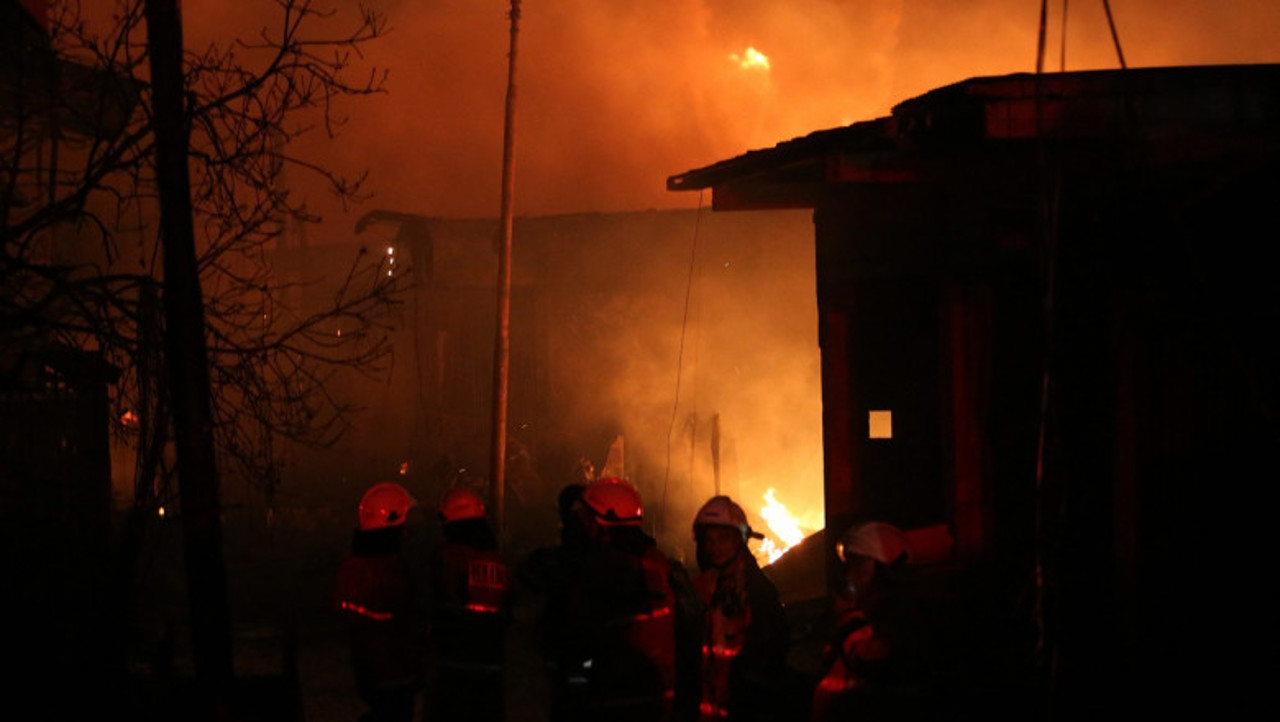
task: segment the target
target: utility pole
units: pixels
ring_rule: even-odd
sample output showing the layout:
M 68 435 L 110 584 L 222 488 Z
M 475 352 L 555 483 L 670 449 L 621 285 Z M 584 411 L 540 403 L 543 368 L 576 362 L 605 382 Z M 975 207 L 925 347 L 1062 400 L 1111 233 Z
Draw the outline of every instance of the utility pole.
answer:
M 516 90 L 516 70 L 518 23 L 520 16 L 520 0 L 510 0 L 510 44 L 505 114 L 501 206 L 501 236 L 499 256 L 497 327 L 494 364 L 491 487 L 497 535 L 500 545 L 504 537 L 506 433 L 508 391 L 509 341 L 514 180 L 514 129 Z
M 233 673 L 229 606 L 223 554 L 218 483 L 213 447 L 208 365 L 204 326 L 204 310 L 196 260 L 188 165 L 188 129 L 185 114 L 181 15 L 177 0 L 146 0 L 145 7 L 153 97 L 153 120 L 156 143 L 156 178 L 159 196 L 163 250 L 164 345 L 175 436 L 194 664 L 197 679 L 215 706 L 224 704 Z

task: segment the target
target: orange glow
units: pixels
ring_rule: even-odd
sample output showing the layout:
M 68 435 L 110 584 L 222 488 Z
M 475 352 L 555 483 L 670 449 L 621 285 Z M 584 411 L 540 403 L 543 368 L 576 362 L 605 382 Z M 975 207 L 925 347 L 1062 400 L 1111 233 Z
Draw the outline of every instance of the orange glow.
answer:
M 730 55 L 730 59 L 744 69 L 753 70 L 767 71 L 771 69 L 770 61 L 768 57 L 753 47 L 748 47 L 742 54 L 734 53 Z
M 892 418 L 892 410 L 874 410 L 869 412 L 869 438 L 878 439 L 893 439 Z
M 137 414 L 131 410 L 124 413 L 121 417 L 121 422 L 124 426 L 129 427 L 136 426 L 139 422 L 139 418 Z
M 767 564 L 775 561 L 791 548 L 800 543 L 807 536 L 821 526 L 821 512 L 801 514 L 803 518 L 798 518 L 788 511 L 787 506 L 775 499 L 775 488 L 769 488 L 764 495 L 766 505 L 758 512 L 766 522 L 770 531 L 762 542 L 757 552 L 757 556 L 761 562 Z
M 405 461 L 400 464 L 399 471 L 400 475 L 407 475 L 409 468 L 409 462 Z

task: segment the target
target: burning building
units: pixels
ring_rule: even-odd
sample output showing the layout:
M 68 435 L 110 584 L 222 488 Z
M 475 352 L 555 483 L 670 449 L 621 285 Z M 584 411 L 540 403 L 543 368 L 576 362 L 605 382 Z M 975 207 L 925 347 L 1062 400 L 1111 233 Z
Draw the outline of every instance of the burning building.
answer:
M 1270 338 L 1280 319 L 1274 275 L 1262 249 L 1275 232 L 1273 203 L 1280 188 L 1280 65 L 1138 69 L 972 78 L 897 104 L 889 116 L 807 135 L 668 178 L 670 191 L 711 190 L 714 209 L 812 208 L 822 369 L 825 527 L 834 534 L 859 520 L 880 519 L 908 528 L 944 527 L 955 542 L 945 555 L 956 592 L 952 625 L 969 627 L 955 672 L 990 690 L 987 705 L 1031 690 L 1036 708 L 1010 708 L 1029 717 L 1046 709 L 1065 718 L 1221 704 L 1225 680 L 1248 678 L 1230 641 L 1252 633 L 1240 613 L 1258 598 L 1259 584 L 1228 573 L 1242 560 L 1257 560 L 1260 543 L 1248 500 L 1277 449 L 1277 356 Z
M 563 485 L 592 474 L 625 476 L 642 489 L 652 529 L 669 549 L 692 556 L 690 523 L 699 505 L 719 490 L 742 499 L 779 554 L 790 543 L 773 531 L 761 512 L 787 505 L 804 535 L 821 527 L 821 409 L 810 221 L 806 213 L 769 211 L 727 216 L 692 209 L 521 217 L 514 223 L 507 492 L 508 527 L 517 545 L 549 542 L 557 526 L 553 499 Z M 399 477 L 426 500 L 439 497 L 446 485 L 462 480 L 484 487 L 490 461 L 497 220 L 442 218 L 396 211 L 371 211 L 352 237 L 279 250 L 273 264 L 285 276 L 314 279 L 332 273 L 357 243 L 395 257 L 394 270 L 413 279 L 390 335 L 396 354 L 386 376 L 341 373 L 327 388 L 359 411 L 345 437 L 333 449 L 294 454 L 284 486 L 304 497 L 328 494 L 334 508 L 347 509 L 372 480 Z M 298 298 L 301 309 L 324 300 Z

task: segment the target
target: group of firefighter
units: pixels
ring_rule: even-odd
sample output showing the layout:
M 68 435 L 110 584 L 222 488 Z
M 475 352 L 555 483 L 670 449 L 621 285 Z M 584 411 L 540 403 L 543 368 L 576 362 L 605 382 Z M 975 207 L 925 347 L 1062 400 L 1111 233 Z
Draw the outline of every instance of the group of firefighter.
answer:
M 878 591 L 907 560 L 910 545 L 900 529 L 878 522 L 856 525 L 836 545 L 847 574 L 833 604 L 837 632 L 828 646 L 825 675 L 814 683 L 797 685 L 786 661 L 792 634 L 777 589 L 758 565 L 747 543 L 762 536 L 752 530 L 743 509 L 727 496 L 713 496 L 698 511 L 692 523 L 698 570 L 694 574 L 662 552 L 645 529 L 641 493 L 625 479 L 602 478 L 564 487 L 558 498 L 560 537 L 558 545 L 539 549 L 512 565 L 503 560 L 481 496 L 463 485 L 448 490 L 435 508 L 443 539 L 417 562 L 405 538 L 406 520 L 418 502 L 403 485 L 387 482 L 376 484 L 362 496 L 352 545 L 337 574 L 336 604 L 348 627 L 356 686 L 368 710 L 361 722 L 410 722 L 420 705 L 426 720 L 501 720 L 505 717 L 504 672 L 512 596 L 517 587 L 539 599 L 536 643 L 547 670 L 551 721 L 683 722 L 811 719 L 815 722 L 851 718 L 856 700 L 880 683 L 893 649 L 875 625 Z

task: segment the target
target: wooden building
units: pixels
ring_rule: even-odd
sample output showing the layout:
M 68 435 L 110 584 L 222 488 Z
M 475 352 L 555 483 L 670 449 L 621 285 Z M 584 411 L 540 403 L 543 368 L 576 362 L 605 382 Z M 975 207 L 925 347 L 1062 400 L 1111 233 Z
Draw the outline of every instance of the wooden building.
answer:
M 669 178 L 671 191 L 711 189 L 714 209 L 813 208 L 823 392 L 826 522 L 830 534 L 872 517 L 910 528 L 945 523 L 955 537 L 952 566 L 964 580 L 961 610 L 984 612 L 968 642 L 976 665 L 983 645 L 1004 649 L 984 680 L 996 696 L 1009 672 L 1041 712 L 1066 719 L 1206 705 L 1231 709 L 1254 677 L 1240 641 L 1272 639 L 1259 602 L 1267 596 L 1256 573 L 1269 547 L 1256 510 L 1263 479 L 1275 479 L 1277 377 L 1275 272 L 1266 247 L 1276 239 L 1275 204 L 1280 195 L 1280 65 L 1133 69 L 976 78 L 941 87 L 895 106 L 890 116 L 817 132 Z

